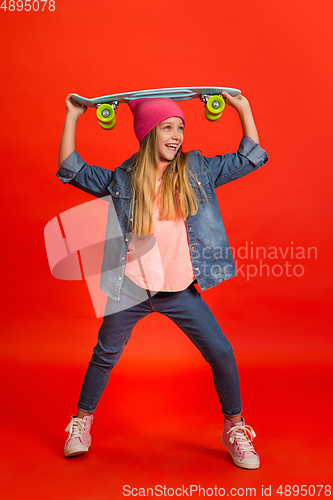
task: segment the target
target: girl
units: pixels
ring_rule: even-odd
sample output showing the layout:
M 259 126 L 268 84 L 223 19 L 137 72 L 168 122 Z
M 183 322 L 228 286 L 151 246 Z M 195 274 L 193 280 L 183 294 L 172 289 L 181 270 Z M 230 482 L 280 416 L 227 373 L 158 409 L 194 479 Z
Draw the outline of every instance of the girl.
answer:
M 215 194 L 215 188 L 249 173 L 266 163 L 267 155 L 261 147 L 248 100 L 242 95 L 234 97 L 223 91 L 224 101 L 238 112 L 243 131 L 243 137 L 236 153 L 208 158 L 195 151 L 186 154 L 182 151 L 185 123 L 184 115 L 178 104 L 169 99 L 139 99 L 129 103 L 134 119 L 134 130 L 140 145 L 139 152 L 113 171 L 87 165 L 75 150 L 75 136 L 78 119 L 87 110 L 71 100 L 71 93 L 66 100 L 67 112 L 60 147 L 58 176 L 63 183 L 68 183 L 98 197 L 109 196 L 110 205 L 101 277 L 101 288 L 108 296 L 105 314 L 84 380 L 77 409 L 66 429 L 69 434 L 65 446 L 65 456 L 70 457 L 87 452 L 91 444 L 90 429 L 96 407 L 110 375 L 130 337 L 132 329 L 141 318 L 155 311 L 165 315 L 181 328 L 199 350 L 211 367 L 215 386 L 224 416 L 223 442 L 237 466 L 248 469 L 259 468 L 259 457 L 251 444 L 255 434 L 252 428 L 246 425 L 242 416 L 238 372 L 232 348 L 210 310 L 194 286 L 196 282 L 202 291 L 236 275 L 235 268 Z

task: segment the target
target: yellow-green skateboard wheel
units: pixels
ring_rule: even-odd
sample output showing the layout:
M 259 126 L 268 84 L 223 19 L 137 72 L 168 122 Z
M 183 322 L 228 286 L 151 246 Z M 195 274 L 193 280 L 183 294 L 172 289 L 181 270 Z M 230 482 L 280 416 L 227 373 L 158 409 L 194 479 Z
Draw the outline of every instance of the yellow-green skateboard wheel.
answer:
M 102 121 L 98 120 L 101 127 L 106 130 L 111 130 L 115 127 L 116 123 L 116 116 L 114 116 L 114 118 L 112 122 L 110 123 L 103 123 Z
M 221 96 L 217 95 L 212 95 L 208 100 L 206 105 L 206 109 L 207 109 L 209 114 L 214 115 L 221 115 L 222 112 L 225 106 L 225 102 L 223 98 Z
M 97 109 L 96 114 L 98 119 L 101 123 L 108 124 L 113 123 L 113 122 L 115 118 L 115 111 L 113 107 L 111 105 L 107 104 L 101 104 Z
M 206 119 L 208 119 L 210 121 L 217 121 L 222 115 L 222 111 L 220 114 L 216 115 L 214 115 L 208 112 L 207 108 L 205 108 L 205 115 Z

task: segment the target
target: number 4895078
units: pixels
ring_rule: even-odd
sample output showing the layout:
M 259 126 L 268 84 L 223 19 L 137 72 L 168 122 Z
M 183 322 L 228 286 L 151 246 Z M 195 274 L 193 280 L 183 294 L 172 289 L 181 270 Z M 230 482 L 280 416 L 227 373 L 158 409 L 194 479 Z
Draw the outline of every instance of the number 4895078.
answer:
M 3 9 L 5 11 L 32 11 L 36 12 L 40 10 L 42 11 L 46 10 L 53 11 L 55 10 L 55 0 L 16 0 L 18 1 L 12 0 L 4 0 L 0 6 L 0 9 Z

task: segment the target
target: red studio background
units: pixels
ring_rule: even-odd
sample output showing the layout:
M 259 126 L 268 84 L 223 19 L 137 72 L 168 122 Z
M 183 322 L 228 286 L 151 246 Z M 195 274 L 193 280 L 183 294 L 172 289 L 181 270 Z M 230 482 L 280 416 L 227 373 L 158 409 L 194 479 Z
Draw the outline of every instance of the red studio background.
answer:
M 330 152 L 332 111 L 332 3 L 322 0 L 315 4 L 301 0 L 218 2 L 181 1 L 176 3 L 147 0 L 121 2 L 74 0 L 7 2 L 1 3 L 1 103 L 2 301 L 1 368 L 2 410 L 1 497 L 11 499 L 117 500 L 160 484 L 169 497 L 177 487 L 201 486 L 209 496 L 211 487 L 225 488 L 225 496 L 249 496 L 245 488 L 255 488 L 256 496 L 295 496 L 303 484 L 303 496 L 330 496 L 332 479 L 332 433 L 329 428 L 332 409 L 331 242 L 332 156 Z M 235 249 L 238 276 L 202 294 L 233 345 L 240 371 L 245 421 L 257 431 L 255 446 L 263 461 L 258 471 L 246 471 L 235 468 L 221 442 L 222 421 L 208 366 L 183 334 L 163 316 L 151 315 L 137 325 L 97 409 L 93 431 L 93 446 L 88 456 L 67 460 L 63 459 L 64 430 L 72 413 L 101 320 L 96 317 L 85 281 L 60 281 L 51 276 L 44 241 L 44 227 L 54 217 L 94 198 L 70 186 L 64 186 L 56 177 L 58 148 L 65 114 L 64 100 L 70 91 L 89 97 L 148 88 L 205 85 L 239 87 L 251 103 L 261 142 L 271 159 L 262 169 L 217 190 L 230 245 Z M 118 109 L 116 129 L 108 133 L 101 129 L 91 108 L 79 121 L 76 148 L 86 161 L 112 170 L 137 149 L 129 108 Z M 184 150 L 199 149 L 207 156 L 236 151 L 242 132 L 236 112 L 228 106 L 218 123 L 209 123 L 204 117 L 202 103 L 197 99 L 180 103 L 187 119 Z M 265 259 L 250 252 L 259 246 L 268 251 Z M 200 490 L 193 489 L 193 498 L 199 498 Z

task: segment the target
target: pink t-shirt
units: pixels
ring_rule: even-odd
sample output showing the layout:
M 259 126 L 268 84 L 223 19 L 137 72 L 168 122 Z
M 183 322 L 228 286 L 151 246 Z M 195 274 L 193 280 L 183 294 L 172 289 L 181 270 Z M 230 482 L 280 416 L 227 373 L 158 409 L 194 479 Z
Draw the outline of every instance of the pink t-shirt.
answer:
M 136 235 L 132 235 L 127 254 L 127 260 L 124 274 L 140 287 L 154 291 L 162 291 L 171 292 L 184 290 L 196 279 L 193 271 L 190 254 L 186 224 L 185 220 L 181 217 L 171 220 L 160 220 L 159 216 L 158 199 L 160 190 L 161 178 L 163 171 L 166 166 L 166 162 L 160 162 L 160 173 L 157 185 L 157 195 L 153 210 L 153 234 L 140 239 Z

